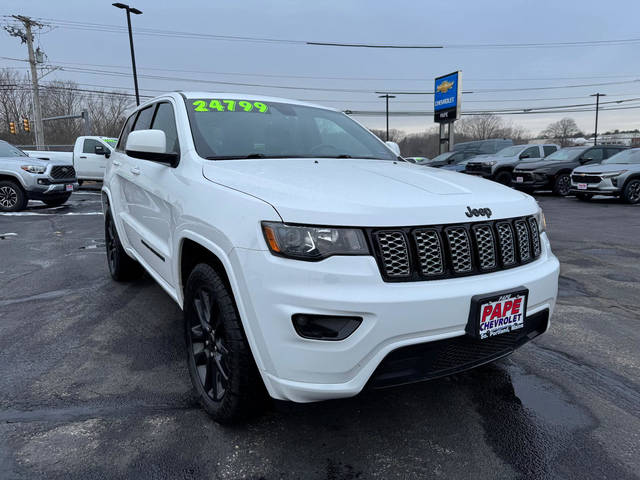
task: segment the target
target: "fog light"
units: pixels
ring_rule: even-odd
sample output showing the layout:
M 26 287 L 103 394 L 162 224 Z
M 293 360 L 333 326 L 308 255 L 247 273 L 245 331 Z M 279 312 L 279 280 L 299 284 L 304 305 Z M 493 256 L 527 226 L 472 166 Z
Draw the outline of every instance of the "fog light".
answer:
M 296 331 L 301 337 L 310 339 L 335 341 L 342 340 L 348 337 L 359 327 L 362 322 L 362 317 L 322 315 L 309 314 L 294 314 L 292 317 L 292 322 Z

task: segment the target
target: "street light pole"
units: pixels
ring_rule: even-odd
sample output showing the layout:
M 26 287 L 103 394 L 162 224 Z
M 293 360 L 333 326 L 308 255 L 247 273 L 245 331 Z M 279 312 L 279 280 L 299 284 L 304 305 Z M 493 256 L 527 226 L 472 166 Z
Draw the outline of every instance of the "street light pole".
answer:
M 128 5 L 121 3 L 113 3 L 112 5 L 118 8 L 126 10 L 127 21 L 131 55 L 133 75 L 135 91 L 136 100 L 136 104 L 139 105 L 140 103 L 137 76 L 135 57 L 133 41 L 132 33 L 131 20 L 130 14 L 132 13 L 137 15 L 142 14 L 142 11 Z
M 589 96 L 596 97 L 596 108 L 595 125 L 594 142 L 594 146 L 597 145 L 598 125 L 599 102 L 599 100 L 600 96 L 606 96 L 606 94 L 598 93 L 594 93 L 596 94 L 592 94 Z
M 379 98 L 385 98 L 386 100 L 386 141 L 389 141 L 389 99 L 392 98 L 397 98 L 393 95 L 386 94 L 384 95 L 380 95 Z

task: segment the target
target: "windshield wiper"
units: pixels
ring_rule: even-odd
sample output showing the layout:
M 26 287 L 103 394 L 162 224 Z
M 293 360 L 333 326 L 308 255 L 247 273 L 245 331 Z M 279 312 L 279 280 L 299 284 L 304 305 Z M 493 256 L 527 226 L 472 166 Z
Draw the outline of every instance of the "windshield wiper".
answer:
M 274 158 L 283 158 L 278 156 L 268 156 L 264 154 L 260 153 L 253 153 L 246 155 L 242 155 L 212 156 L 204 157 L 208 160 L 220 160 L 241 159 L 251 159 Z

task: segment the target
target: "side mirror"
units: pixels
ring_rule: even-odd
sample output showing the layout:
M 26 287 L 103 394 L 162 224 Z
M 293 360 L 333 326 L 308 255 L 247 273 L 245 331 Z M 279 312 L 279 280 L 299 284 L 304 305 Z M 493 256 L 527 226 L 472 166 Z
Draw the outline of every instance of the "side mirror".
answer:
M 589 157 L 582 157 L 580 160 L 580 162 L 584 164 L 585 163 L 592 162 L 593 160 L 593 158 Z
M 397 156 L 400 156 L 400 149 L 399 145 L 395 142 L 387 141 L 385 143 L 389 149 L 393 151 Z
M 100 145 L 96 145 L 94 148 L 94 153 L 100 155 L 104 155 L 106 154 L 106 150 L 104 146 Z
M 128 156 L 145 160 L 149 160 L 167 164 L 173 167 L 177 166 L 178 158 L 178 153 L 166 153 L 166 137 L 164 131 L 153 129 L 137 130 L 128 134 L 125 151 Z

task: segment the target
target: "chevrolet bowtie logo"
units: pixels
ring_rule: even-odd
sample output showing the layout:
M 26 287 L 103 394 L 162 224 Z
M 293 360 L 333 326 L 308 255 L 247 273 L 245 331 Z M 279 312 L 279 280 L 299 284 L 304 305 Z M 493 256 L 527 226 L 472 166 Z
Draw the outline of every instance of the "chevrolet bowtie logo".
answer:
M 437 86 L 436 90 L 441 93 L 446 93 L 454 86 L 454 82 L 444 81 Z

